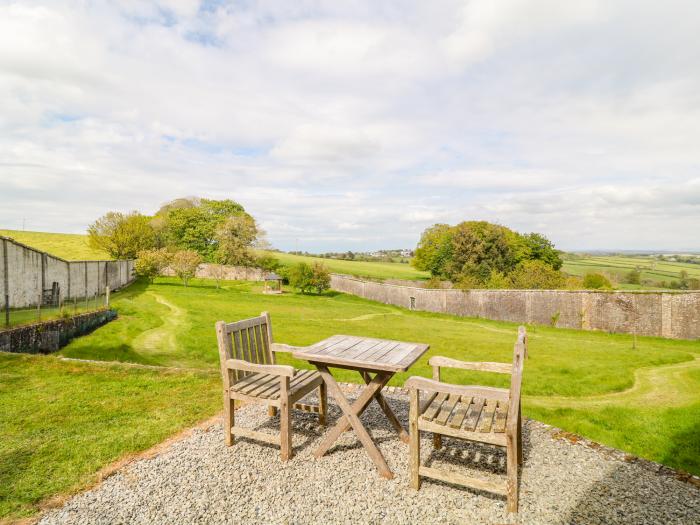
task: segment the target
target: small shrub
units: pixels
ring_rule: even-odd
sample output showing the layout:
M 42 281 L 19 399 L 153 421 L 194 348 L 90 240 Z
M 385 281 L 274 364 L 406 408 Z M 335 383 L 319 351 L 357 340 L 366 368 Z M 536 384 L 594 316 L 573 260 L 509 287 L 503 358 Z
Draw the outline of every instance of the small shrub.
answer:
M 195 276 L 197 268 L 202 261 L 201 257 L 197 252 L 190 250 L 184 250 L 175 253 L 172 257 L 171 263 L 170 265 L 176 276 L 182 279 L 184 286 L 187 286 L 190 279 Z
M 443 284 L 439 277 L 431 277 L 431 278 L 425 281 L 424 284 L 424 288 L 429 289 L 439 289 L 443 288 Z
M 520 262 L 509 276 L 513 288 L 522 289 L 559 289 L 564 287 L 566 283 L 566 279 L 563 273 L 544 262 L 540 260 L 527 260 Z
M 311 286 L 316 289 L 319 294 L 329 289 L 331 280 L 330 273 L 326 266 L 321 263 L 314 263 L 312 267 L 312 273 Z
M 486 287 L 490 289 L 508 289 L 513 287 L 512 280 L 502 272 L 492 271 L 488 280 L 486 283 Z
M 134 273 L 139 277 L 145 278 L 152 283 L 155 277 L 159 275 L 170 263 L 171 255 L 166 249 L 163 248 L 155 250 L 145 250 L 138 253 L 138 257 L 134 266 Z
M 267 271 L 273 272 L 277 270 L 280 266 L 280 261 L 272 255 L 263 255 L 256 257 L 255 262 L 256 266 L 263 269 Z
M 632 270 L 626 274 L 625 279 L 626 283 L 639 285 L 641 282 L 641 273 L 639 270 L 635 269 L 633 270 Z
M 285 273 L 290 285 L 304 293 L 306 293 L 311 290 L 312 286 L 313 272 L 312 268 L 308 264 L 301 262 L 289 268 Z
M 569 290 L 580 290 L 584 288 L 583 283 L 583 279 L 579 277 L 575 276 L 568 276 L 565 281 L 565 288 Z
M 589 289 L 608 289 L 612 288 L 610 281 L 603 275 L 599 273 L 588 273 L 584 276 L 583 283 L 584 288 Z

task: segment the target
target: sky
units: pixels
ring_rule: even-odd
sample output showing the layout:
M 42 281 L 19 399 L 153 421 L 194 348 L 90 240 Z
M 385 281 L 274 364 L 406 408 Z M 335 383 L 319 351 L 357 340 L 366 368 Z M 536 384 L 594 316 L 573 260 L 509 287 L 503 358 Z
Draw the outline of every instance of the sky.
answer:
M 424 229 L 435 224 L 488 219 L 522 232 L 541 231 L 563 250 L 618 249 L 700 250 L 700 2 L 655 0 L 562 2 L 558 0 L 398 1 L 121 1 L 0 2 L 0 228 L 79 233 L 109 210 L 153 213 L 166 201 L 185 196 L 235 199 L 258 220 L 273 246 L 284 250 L 335 251 L 414 247 Z

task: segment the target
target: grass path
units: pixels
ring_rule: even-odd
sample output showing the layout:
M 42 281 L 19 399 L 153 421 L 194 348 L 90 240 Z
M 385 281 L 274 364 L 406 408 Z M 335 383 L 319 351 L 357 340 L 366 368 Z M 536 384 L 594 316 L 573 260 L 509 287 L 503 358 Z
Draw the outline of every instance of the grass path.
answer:
M 147 355 L 170 356 L 177 356 L 179 349 L 177 342 L 176 335 L 178 330 L 182 330 L 187 323 L 186 319 L 187 315 L 185 310 L 181 308 L 169 301 L 161 295 L 153 292 L 146 292 L 146 295 L 153 297 L 155 301 L 169 309 L 169 312 L 165 315 L 158 315 L 162 322 L 159 326 L 145 331 L 138 335 L 133 341 L 133 346 L 135 350 Z
M 527 402 L 548 407 L 573 407 L 577 406 L 590 408 L 621 404 L 643 406 L 661 406 L 665 408 L 683 406 L 693 402 L 697 399 L 697 387 L 688 375 L 696 370 L 700 371 L 700 356 L 696 356 L 693 360 L 684 362 L 653 367 L 640 368 L 635 371 L 635 381 L 631 387 L 622 391 L 598 395 L 592 395 L 581 397 L 551 396 L 527 396 Z

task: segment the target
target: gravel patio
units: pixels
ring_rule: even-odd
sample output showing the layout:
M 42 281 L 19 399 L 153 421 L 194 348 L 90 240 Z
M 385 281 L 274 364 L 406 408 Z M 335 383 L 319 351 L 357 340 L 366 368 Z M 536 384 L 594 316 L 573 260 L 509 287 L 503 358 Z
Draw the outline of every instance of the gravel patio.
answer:
M 336 523 L 429 524 L 514 523 L 543 524 L 632 524 L 653 523 L 700 524 L 700 491 L 696 480 L 678 480 L 670 470 L 645 461 L 633 460 L 618 451 L 561 438 L 556 429 L 531 420 L 524 425 L 524 456 L 519 514 L 515 517 L 505 515 L 505 500 L 491 495 L 426 480 L 418 493 L 408 487 L 408 446 L 400 442 L 375 402 L 362 416 L 396 477 L 389 481 L 380 478 L 353 432 L 346 432 L 328 455 L 316 461 L 310 454 L 324 433 L 315 415 L 295 411 L 293 422 L 295 458 L 286 463 L 279 462 L 279 449 L 239 438 L 233 447 L 225 448 L 220 424 L 197 430 L 153 458 L 136 461 L 105 480 L 101 485 L 68 501 L 66 505 L 43 516 L 40 524 L 87 523 L 171 524 L 176 523 L 224 523 L 325 524 Z M 432 451 L 431 439 L 424 439 L 422 453 L 435 466 L 451 466 L 463 472 L 501 476 L 505 471 L 505 454 L 494 448 L 445 439 L 441 452 Z M 279 418 L 269 418 L 262 406 L 247 406 L 237 411 L 237 422 L 273 433 L 278 428 Z M 406 423 L 408 416 L 408 397 L 398 389 L 385 395 L 399 418 Z M 341 412 L 331 401 L 329 408 L 331 425 Z

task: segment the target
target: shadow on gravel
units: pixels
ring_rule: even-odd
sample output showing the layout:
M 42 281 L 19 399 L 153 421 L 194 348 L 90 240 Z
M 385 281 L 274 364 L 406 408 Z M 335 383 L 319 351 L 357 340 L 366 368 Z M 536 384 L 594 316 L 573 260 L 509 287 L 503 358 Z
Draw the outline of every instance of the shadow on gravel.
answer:
M 603 479 L 591 485 L 570 512 L 569 517 L 563 522 L 578 525 L 595 523 L 606 524 L 649 524 L 653 523 L 676 524 L 693 524 L 700 523 L 700 490 L 687 483 L 677 481 L 650 471 L 648 475 L 640 474 L 639 468 L 628 468 L 624 465 L 614 467 Z

